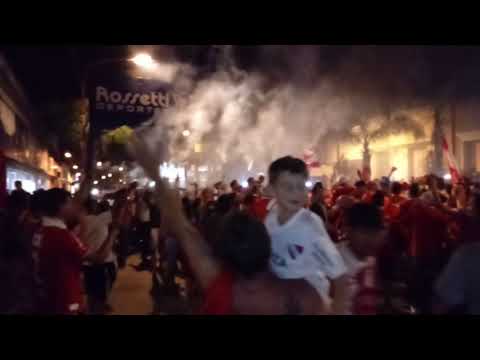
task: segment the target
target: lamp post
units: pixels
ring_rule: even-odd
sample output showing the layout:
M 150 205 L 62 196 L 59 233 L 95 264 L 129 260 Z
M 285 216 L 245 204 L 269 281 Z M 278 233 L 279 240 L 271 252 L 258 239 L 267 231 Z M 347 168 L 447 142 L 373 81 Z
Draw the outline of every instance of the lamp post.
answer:
M 151 70 L 155 68 L 156 63 L 150 55 L 145 53 L 140 53 L 132 58 L 122 58 L 106 59 L 91 63 L 85 67 L 81 81 L 81 97 L 86 100 L 85 112 L 84 116 L 86 117 L 84 132 L 84 137 L 87 137 L 85 169 L 85 178 L 87 181 L 87 187 L 90 187 L 90 184 L 93 177 L 93 173 L 95 156 L 95 147 L 96 137 L 93 130 L 92 125 L 88 116 L 89 110 L 89 105 L 87 95 L 87 83 L 88 85 L 90 71 L 94 68 L 108 64 L 117 63 L 132 62 L 137 66 L 146 70 Z M 88 134 L 87 131 L 87 123 L 88 125 Z

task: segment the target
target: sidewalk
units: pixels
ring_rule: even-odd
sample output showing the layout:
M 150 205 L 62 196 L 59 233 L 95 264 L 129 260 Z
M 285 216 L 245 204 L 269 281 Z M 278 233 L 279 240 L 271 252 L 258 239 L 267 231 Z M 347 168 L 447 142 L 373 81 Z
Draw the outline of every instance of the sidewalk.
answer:
M 138 272 L 129 265 L 137 265 L 140 261 L 140 256 L 131 256 L 129 259 L 126 267 L 118 272 L 118 277 L 113 289 L 110 302 L 114 310 L 113 315 L 150 315 L 153 310 L 153 305 L 150 293 L 152 282 L 152 276 L 150 272 Z

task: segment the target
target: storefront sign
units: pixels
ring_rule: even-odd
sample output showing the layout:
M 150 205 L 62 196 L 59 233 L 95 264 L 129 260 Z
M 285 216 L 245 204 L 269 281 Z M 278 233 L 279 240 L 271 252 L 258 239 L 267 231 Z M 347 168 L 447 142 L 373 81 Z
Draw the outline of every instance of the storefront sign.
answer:
M 114 74 L 99 76 L 97 76 L 89 82 L 88 93 L 90 108 L 90 120 L 95 130 L 110 130 L 124 125 L 134 127 L 152 118 L 156 110 L 164 110 L 179 103 L 180 99 L 179 95 L 175 93 L 169 84 L 155 80 L 149 79 L 134 79 L 125 77 L 120 77 L 117 71 L 115 78 Z

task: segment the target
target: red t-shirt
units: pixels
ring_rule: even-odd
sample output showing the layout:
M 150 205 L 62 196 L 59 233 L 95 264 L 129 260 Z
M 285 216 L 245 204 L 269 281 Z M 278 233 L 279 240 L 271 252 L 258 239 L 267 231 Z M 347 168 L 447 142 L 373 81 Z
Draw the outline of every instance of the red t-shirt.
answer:
M 268 213 L 268 209 L 267 208 L 270 201 L 270 199 L 261 197 L 260 197 L 255 200 L 255 201 L 253 205 L 253 215 L 259 220 L 263 222 L 264 222 Z
M 385 219 L 390 222 L 394 221 L 400 214 L 400 208 L 401 206 L 407 199 L 401 196 L 397 195 L 392 195 L 394 196 L 389 197 L 388 202 L 386 199 L 385 203 L 384 210 Z
M 233 315 L 233 275 L 227 271 L 223 271 L 205 292 L 205 297 L 203 306 L 201 312 L 204 315 Z
M 408 200 L 401 205 L 398 220 L 399 225 L 403 228 L 408 235 L 409 255 L 414 257 L 435 256 L 439 253 L 444 243 L 448 242 L 448 229 L 447 229 L 449 218 L 438 210 L 425 204 L 418 200 Z
M 368 266 L 356 274 L 354 281 L 357 283 L 358 289 L 353 302 L 353 315 L 376 315 L 378 312 L 378 307 L 380 303 L 381 296 L 381 292 L 378 286 L 377 281 L 376 272 L 377 270 L 375 266 Z
M 36 280 L 41 293 L 39 301 L 40 311 L 46 314 L 76 314 L 82 311 L 84 307 L 82 292 L 81 273 L 81 269 L 82 261 L 88 249 L 69 231 L 60 227 L 48 226 L 44 226 L 34 235 L 33 250 Z

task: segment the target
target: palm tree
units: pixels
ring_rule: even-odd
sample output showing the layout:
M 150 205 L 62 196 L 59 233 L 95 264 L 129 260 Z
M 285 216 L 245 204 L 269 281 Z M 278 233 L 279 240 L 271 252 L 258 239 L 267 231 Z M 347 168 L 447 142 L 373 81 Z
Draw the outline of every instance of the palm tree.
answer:
M 385 115 L 380 117 L 366 117 L 368 116 L 359 117 L 352 128 L 338 130 L 328 133 L 329 138 L 339 141 L 362 144 L 362 162 L 363 172 L 370 174 L 371 164 L 371 150 L 370 146 L 371 142 L 385 138 L 386 136 L 395 135 L 407 132 L 413 134 L 416 139 L 424 136 L 424 129 L 410 117 L 404 114 L 399 114 L 393 115 L 391 111 L 387 111 Z

